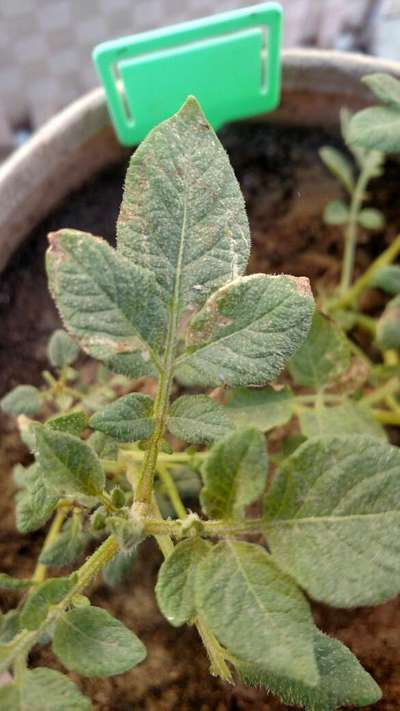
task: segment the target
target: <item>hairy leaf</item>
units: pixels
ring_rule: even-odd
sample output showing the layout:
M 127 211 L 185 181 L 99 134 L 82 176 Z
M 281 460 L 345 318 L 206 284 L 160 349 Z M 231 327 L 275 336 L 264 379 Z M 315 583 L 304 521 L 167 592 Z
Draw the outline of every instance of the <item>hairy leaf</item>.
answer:
M 384 428 L 373 418 L 368 409 L 357 403 L 352 401 L 347 401 L 342 404 L 331 407 L 317 407 L 313 409 L 302 410 L 299 414 L 300 429 L 305 436 L 309 438 L 314 436 L 331 435 L 345 435 L 366 434 L 383 439 L 387 439 Z
M 86 427 L 88 426 L 89 420 L 88 416 L 82 411 L 76 411 L 67 414 L 50 418 L 46 423 L 47 426 L 59 431 L 66 432 L 73 435 L 79 436 Z
M 343 200 L 335 200 L 328 203 L 324 209 L 323 218 L 324 222 L 329 225 L 343 225 L 347 223 L 349 219 L 349 209 Z
M 76 685 L 67 677 L 59 672 L 51 669 L 39 667 L 25 672 L 19 684 L 14 683 L 8 686 L 0 688 L 0 703 L 2 711 L 48 711 L 90 711 L 91 707 L 90 700 L 82 696 Z
M 250 241 L 248 224 L 242 195 L 228 158 L 217 137 L 205 118 L 196 100 L 191 96 L 178 113 L 154 129 L 133 154 L 127 173 L 123 200 L 117 226 L 118 252 L 154 274 L 161 289 L 163 301 L 168 306 L 174 302 L 174 308 L 179 311 L 189 305 L 201 305 L 213 290 L 244 272 L 248 260 Z
M 90 425 L 93 429 L 98 430 L 112 437 L 118 441 L 124 442 L 128 442 L 146 439 L 151 436 L 154 429 L 154 422 L 151 418 L 153 407 L 153 400 L 148 396 L 141 393 L 132 393 L 123 396 L 111 404 L 100 410 L 93 415 L 90 420 Z
M 83 532 L 80 519 L 74 519 L 66 524 L 61 531 L 52 545 L 42 551 L 39 557 L 39 561 L 45 565 L 58 566 L 71 565 L 83 552 L 87 542 L 87 535 Z
M 333 175 L 337 178 L 350 194 L 352 194 L 354 187 L 354 179 L 352 166 L 345 155 L 335 148 L 326 146 L 320 149 L 319 154 L 322 161 Z
M 32 416 L 36 414 L 40 410 L 42 402 L 38 389 L 30 385 L 19 385 L 2 398 L 0 402 L 1 409 L 7 414 L 15 416 L 23 415 Z
M 13 590 L 23 589 L 30 587 L 32 583 L 30 579 L 15 578 L 5 573 L 0 573 L 0 589 Z
M 59 497 L 47 486 L 44 473 L 36 462 L 30 470 L 29 475 L 26 480 L 26 489 L 18 495 L 16 506 L 16 523 L 18 531 L 24 534 L 41 528 L 48 520 L 56 507 Z
M 205 395 L 184 395 L 176 400 L 172 405 L 168 421 L 168 429 L 174 436 L 186 442 L 193 443 L 212 442 L 219 439 L 232 430 L 232 426 L 229 420 L 224 413 L 224 409 L 221 405 L 211 398 Z
M 314 315 L 311 328 L 307 338 L 289 363 L 289 371 L 296 384 L 308 387 L 320 387 L 343 374 L 349 368 L 351 353 L 350 346 L 344 334 L 336 324 L 317 311 Z
M 265 533 L 274 558 L 282 569 L 292 576 L 313 598 L 340 607 L 379 604 L 400 592 L 400 562 L 398 541 L 400 532 L 400 450 L 367 435 L 316 438 L 299 447 L 281 466 L 274 479 L 265 504 Z
M 172 553 L 163 563 L 159 571 L 156 592 L 157 602 L 162 613 L 173 626 L 177 627 L 191 621 L 196 616 L 195 591 L 195 579 L 199 563 L 210 550 L 210 544 L 200 538 L 196 537 L 179 542 Z
M 37 424 L 35 428 L 36 448 L 37 461 L 45 477 L 46 484 L 59 493 L 74 494 L 82 494 L 92 496 L 97 494 L 103 489 L 105 477 L 99 460 L 90 446 L 76 437 L 63 432 L 55 431 L 48 427 Z
M 74 230 L 61 230 L 49 236 L 50 245 L 47 255 L 47 266 L 51 291 L 66 327 L 78 338 L 83 349 L 96 358 L 107 360 L 121 353 L 140 352 L 145 362 L 151 358 L 156 359 L 164 337 L 166 316 L 154 276 L 149 272 L 123 258 L 104 241 L 91 235 Z
M 361 226 L 366 229 L 373 230 L 381 230 L 385 225 L 385 218 L 383 214 L 380 210 L 373 208 L 365 208 L 360 211 L 358 218 L 358 221 Z
M 375 149 L 387 153 L 396 153 L 400 152 L 400 108 L 396 106 L 381 106 L 368 108 L 361 111 L 354 115 L 350 123 L 348 139 L 350 143 L 356 146 L 363 146 L 371 149 Z
M 363 706 L 377 702 L 382 696 L 380 689 L 371 676 L 364 670 L 350 650 L 338 641 L 330 638 L 315 628 L 314 635 L 314 648 L 320 679 L 318 683 L 313 689 L 298 681 L 294 681 L 286 675 L 272 674 L 260 666 L 242 663 L 237 665 L 241 680 L 247 685 L 265 688 L 279 697 L 283 703 L 299 706 L 307 711 L 335 711 L 345 705 Z
M 28 596 L 20 615 L 20 627 L 30 630 L 35 630 L 44 622 L 47 616 L 50 606 L 59 603 L 72 588 L 75 582 L 73 577 L 61 577 L 59 578 L 50 578 L 42 583 Z
M 229 651 L 245 662 L 260 664 L 275 673 L 285 675 L 311 686 L 318 684 L 319 676 L 314 654 L 314 628 L 308 603 L 293 581 L 279 570 L 269 555 L 259 546 L 245 542 L 227 541 L 214 546 L 199 565 L 196 580 L 196 603 L 207 624 L 219 640 Z
M 259 274 L 236 279 L 212 295 L 203 308 L 191 321 L 187 333 L 187 354 L 183 357 L 178 373 L 183 382 L 209 387 L 222 384 L 233 385 L 251 385 L 264 384 L 277 376 L 282 370 L 289 359 L 304 341 L 309 330 L 314 307 L 314 303 L 307 279 L 287 276 L 269 276 Z
M 375 73 L 363 77 L 362 80 L 368 86 L 378 99 L 385 103 L 400 105 L 400 84 L 399 80 L 387 74 L 379 73 Z
M 50 362 L 54 367 L 61 368 L 74 362 L 78 356 L 79 352 L 79 347 L 63 329 L 57 329 L 52 335 L 49 341 L 48 348 L 48 357 Z
M 104 364 L 108 369 L 117 374 L 133 379 L 144 376 L 153 376 L 157 375 L 157 370 L 152 361 L 147 356 L 146 351 L 134 351 L 136 352 L 121 353 L 104 360 Z
M 228 417 L 234 424 L 237 428 L 250 427 L 254 427 L 264 432 L 276 427 L 286 424 L 291 418 L 293 414 L 292 405 L 294 399 L 291 390 L 287 387 L 277 390 L 270 387 L 259 389 L 254 389 L 238 388 L 228 391 L 225 403 L 225 411 Z
M 137 556 L 137 550 L 135 549 L 129 552 L 119 551 L 103 569 L 102 573 L 105 583 L 110 587 L 114 587 L 120 584 L 128 575 L 132 568 L 134 562 Z
M 400 294 L 400 265 L 388 265 L 378 270 L 374 275 L 372 280 L 371 280 L 369 285 L 380 288 L 389 294 L 394 295 Z
M 266 480 L 268 464 L 264 435 L 254 428 L 242 430 L 238 430 L 218 441 L 210 450 L 201 470 L 204 482 L 204 487 L 201 492 L 200 498 L 203 510 L 210 518 L 222 518 L 227 519 L 241 515 L 245 507 L 259 497 L 264 491 Z
M 96 607 L 82 607 L 73 609 L 64 615 L 55 627 L 53 638 L 53 649 L 55 654 L 68 669 L 89 677 L 111 676 L 125 672 L 143 661 L 146 655 L 146 650 L 143 644 L 130 630 L 104 610 Z
M 396 349 L 400 348 L 400 295 L 395 297 L 387 304 L 383 313 L 379 319 L 377 325 L 377 341 L 386 349 Z

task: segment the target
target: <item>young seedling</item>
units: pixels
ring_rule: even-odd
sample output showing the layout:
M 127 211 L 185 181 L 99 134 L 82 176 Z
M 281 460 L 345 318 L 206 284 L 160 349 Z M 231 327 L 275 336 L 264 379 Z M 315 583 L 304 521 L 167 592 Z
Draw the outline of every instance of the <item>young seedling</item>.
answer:
M 0 689 L 0 706 L 6 709 L 89 709 L 90 703 L 64 674 L 44 668 L 29 670 L 26 663 L 32 646 L 50 642 L 54 653 L 66 669 L 91 678 L 121 674 L 144 660 L 147 650 L 132 630 L 89 602 L 90 586 L 101 571 L 109 585 L 120 583 L 131 569 L 137 549 L 145 538 L 154 537 L 164 556 L 155 589 L 159 609 L 173 626 L 194 625 L 209 656 L 211 673 L 226 681 L 260 686 L 309 711 L 333 711 L 346 704 L 361 706 L 376 702 L 382 696 L 379 687 L 345 646 L 322 633 L 314 624 L 308 598 L 343 608 L 382 603 L 400 591 L 400 559 L 397 548 L 400 525 L 400 452 L 388 443 L 374 406 L 385 396 L 396 397 L 399 386 L 394 380 L 370 387 L 371 370 L 355 369 L 352 345 L 335 322 L 315 310 L 308 279 L 284 275 L 244 275 L 251 246 L 243 199 L 227 157 L 194 98 L 189 98 L 180 111 L 153 131 L 132 156 L 117 226 L 117 249 L 91 234 L 64 229 L 50 235 L 47 260 L 50 288 L 70 338 L 60 332 L 48 351 L 56 376 L 47 372 L 45 389 L 7 395 L 2 408 L 18 416 L 22 432 L 35 457 L 30 467 L 17 469 L 17 526 L 22 533 L 38 529 L 52 518 L 36 569 L 29 580 L 2 574 L 0 586 L 21 591 L 21 605 L 5 614 L 0 631 L 0 671 L 11 670 L 12 682 Z M 75 343 L 102 364 L 89 390 L 79 383 L 78 371 L 70 372 Z M 296 437 L 281 437 L 281 449 L 269 454 L 264 432 L 300 422 Z M 134 391 L 142 375 L 157 383 L 155 397 Z M 56 577 L 57 566 L 73 565 L 71 573 Z M 277 381 L 288 365 L 291 385 Z M 189 509 L 186 500 L 199 492 L 199 504 Z M 191 390 L 177 398 L 174 382 Z M 89 540 L 94 552 L 81 564 Z M 39 420 L 31 420 L 42 402 Z M 173 451 L 171 440 L 182 444 Z M 266 477 L 272 464 L 275 476 Z

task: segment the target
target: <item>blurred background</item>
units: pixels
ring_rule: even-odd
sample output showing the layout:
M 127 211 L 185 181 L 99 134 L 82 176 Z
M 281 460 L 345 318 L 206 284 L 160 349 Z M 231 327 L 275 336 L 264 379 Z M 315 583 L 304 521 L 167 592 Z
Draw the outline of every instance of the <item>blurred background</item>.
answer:
M 256 3 L 246 0 L 0 0 L 0 155 L 4 156 L 25 140 L 30 133 L 67 104 L 98 84 L 98 80 L 91 59 L 91 51 L 96 44 L 102 41 Z M 400 0 L 280 0 L 285 12 L 284 29 L 284 47 L 313 46 L 351 51 L 359 51 L 394 59 L 400 59 Z

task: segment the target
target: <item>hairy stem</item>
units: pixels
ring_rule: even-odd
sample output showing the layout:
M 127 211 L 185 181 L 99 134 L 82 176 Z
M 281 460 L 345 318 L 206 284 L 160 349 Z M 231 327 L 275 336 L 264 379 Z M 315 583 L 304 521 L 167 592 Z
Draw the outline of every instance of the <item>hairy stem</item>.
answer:
M 265 527 L 265 521 L 261 518 L 256 518 L 252 519 L 246 519 L 235 521 L 223 521 L 218 520 L 200 521 L 202 534 L 209 537 L 221 537 L 250 534 L 261 533 Z M 165 520 L 147 519 L 145 523 L 145 532 L 154 535 L 162 533 L 167 533 L 171 536 L 179 538 L 181 537 L 185 519 L 169 520 Z
M 47 534 L 42 549 L 42 553 L 49 549 L 53 544 L 57 538 L 63 524 L 69 513 L 69 511 L 72 506 L 72 504 L 68 507 L 64 505 L 58 509 L 54 517 Z M 47 572 L 47 565 L 38 562 L 32 576 L 32 584 L 39 584 L 45 580 Z
M 383 267 L 392 263 L 400 253 L 400 235 L 398 235 L 388 248 L 380 254 L 378 258 L 374 261 L 359 279 L 344 293 L 335 301 L 331 304 L 330 309 L 332 311 L 344 308 L 355 303 L 362 292 L 367 288 L 375 274 Z
M 341 279 L 339 289 L 339 293 L 342 297 L 349 288 L 351 284 L 353 275 L 358 228 L 358 218 L 361 207 L 364 200 L 366 187 L 370 177 L 371 167 L 367 156 L 357 181 L 353 192 L 350 206 L 349 219 L 345 232 L 345 246 L 342 267 Z

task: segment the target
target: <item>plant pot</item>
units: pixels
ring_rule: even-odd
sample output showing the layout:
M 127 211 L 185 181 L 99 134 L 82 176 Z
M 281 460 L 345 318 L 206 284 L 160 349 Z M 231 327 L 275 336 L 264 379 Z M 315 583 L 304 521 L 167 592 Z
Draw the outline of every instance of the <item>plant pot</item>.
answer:
M 67 226 L 88 230 L 112 240 L 128 151 L 118 146 L 108 119 L 102 90 L 95 90 L 56 117 L 0 169 L 0 245 L 3 268 L 9 260 L 0 289 L 0 308 L 2 393 L 20 382 L 40 383 L 48 334 L 60 323 L 48 293 L 43 262 L 47 231 Z M 284 53 L 283 101 L 277 113 L 228 128 L 221 133 L 246 197 L 253 237 L 253 252 L 249 271 L 285 272 L 309 275 L 313 281 L 330 283 L 337 276 L 341 246 L 340 231 L 322 226 L 321 215 L 326 202 L 340 195 L 340 190 L 319 161 L 317 148 L 328 142 L 338 142 L 338 110 L 345 105 L 354 110 L 367 104 L 369 96 L 359 79 L 365 74 L 380 70 L 400 76 L 400 65 L 351 55 L 307 50 Z M 83 687 L 94 701 L 94 708 L 109 711 L 128 708 L 153 710 L 192 709 L 249 709 L 283 711 L 284 707 L 262 691 L 226 687 L 209 675 L 206 658 L 193 628 L 175 629 L 166 624 L 157 610 L 152 590 L 161 556 L 151 543 L 145 543 L 127 584 L 111 592 L 100 582 L 94 592 L 93 603 L 106 607 L 137 631 L 149 650 L 148 662 L 127 674 L 103 681 L 83 680 Z M 374 609 L 336 611 L 314 605 L 316 619 L 323 629 L 349 645 L 382 686 L 385 699 L 373 708 L 385 711 L 395 708 L 398 700 L 400 657 L 400 603 L 396 600 Z M 3 486 L 0 535 L 0 557 L 3 571 L 29 575 L 43 534 L 21 536 L 15 533 L 10 468 L 14 462 L 29 459 L 25 449 L 16 443 L 16 433 L 10 420 L 1 416 L 3 437 L 0 453 L 0 464 Z M 386 213 L 389 225 L 384 237 L 389 242 L 400 222 L 400 208 L 394 198 L 400 170 L 396 163 L 388 165 L 386 181 L 377 181 L 373 188 L 374 203 Z M 364 267 L 383 246 L 380 234 L 358 248 L 358 267 Z M 55 664 L 47 648 L 33 651 L 32 664 Z

